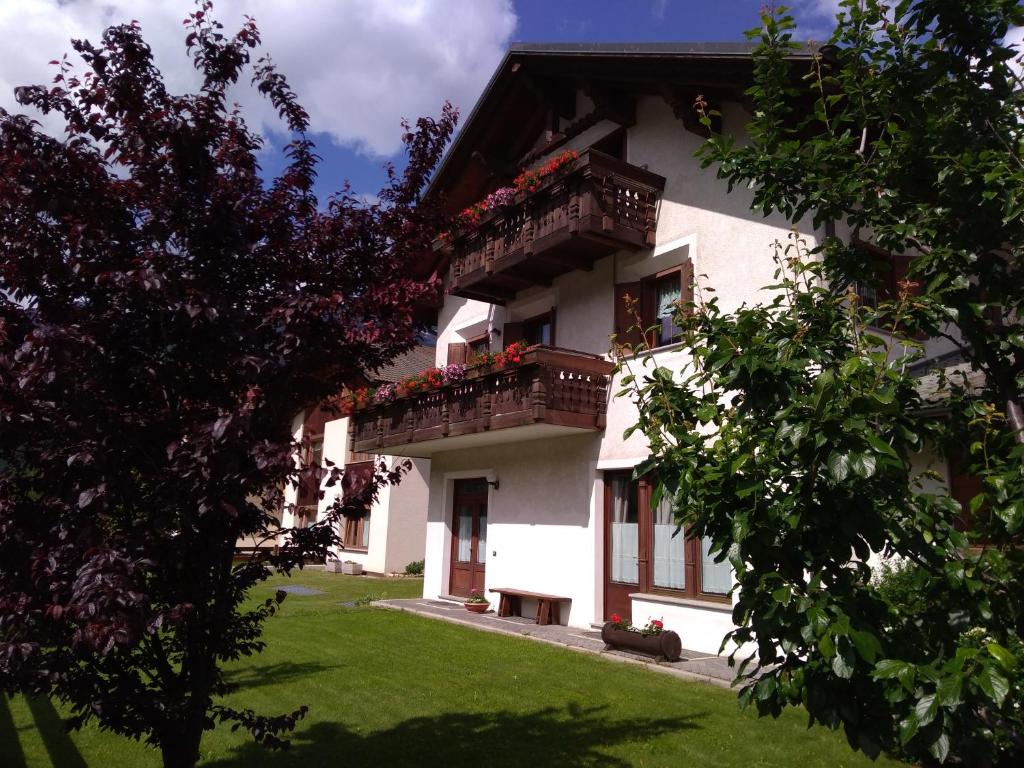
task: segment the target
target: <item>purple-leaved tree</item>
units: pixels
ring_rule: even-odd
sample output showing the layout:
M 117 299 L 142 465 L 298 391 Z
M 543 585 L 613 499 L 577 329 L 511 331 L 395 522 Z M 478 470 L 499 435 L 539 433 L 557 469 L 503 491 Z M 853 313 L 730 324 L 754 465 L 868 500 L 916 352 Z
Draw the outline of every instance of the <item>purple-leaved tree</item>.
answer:
M 72 42 L 84 65 L 80 74 L 64 58 L 52 85 L 19 88 L 19 103 L 62 116 L 68 128 L 62 141 L 44 134 L 30 118 L 0 111 L 0 690 L 42 693 L 63 700 L 78 726 L 94 717 L 104 727 L 159 747 L 166 766 L 194 766 L 203 733 L 219 722 L 236 721 L 263 744 L 277 747 L 305 710 L 272 717 L 226 708 L 217 699 L 225 690 L 223 663 L 262 650 L 261 629 L 284 595 L 252 609 L 245 602 L 251 587 L 276 572 L 287 572 L 336 543 L 336 517 L 397 478 L 382 472 L 360 497 L 341 503 L 316 527 L 286 532 L 286 545 L 241 564 L 232 563 L 236 539 L 273 536 L 287 483 L 338 483 L 339 468 L 297 467 L 290 424 L 296 413 L 326 400 L 362 370 L 374 369 L 414 344 L 414 310 L 437 294 L 437 279 L 415 277 L 441 224 L 439 209 L 420 196 L 454 129 L 454 109 L 404 128 L 409 161 L 402 172 L 391 170 L 379 204 L 365 205 L 345 191 L 320 206 L 312 191 L 317 165 L 306 113 L 268 58 L 253 58 L 261 38 L 251 18 L 231 37 L 203 4 L 185 20 L 186 45 L 203 83 L 193 95 L 169 94 L 136 23 L 110 27 L 99 44 Z M 225 96 L 232 83 L 251 76 L 253 85 L 275 106 L 291 136 L 284 173 L 272 180 L 262 178 L 256 156 L 262 143 Z

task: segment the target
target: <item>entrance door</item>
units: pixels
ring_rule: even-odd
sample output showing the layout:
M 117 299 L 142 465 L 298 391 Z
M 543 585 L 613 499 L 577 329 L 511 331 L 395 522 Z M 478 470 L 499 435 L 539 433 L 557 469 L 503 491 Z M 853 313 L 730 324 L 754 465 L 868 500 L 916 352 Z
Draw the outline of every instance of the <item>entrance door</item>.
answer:
M 605 564 L 604 617 L 609 620 L 612 614 L 616 614 L 626 621 L 631 621 L 631 601 L 628 595 L 639 591 L 640 569 L 644 564 L 640 548 L 638 505 L 638 487 L 629 472 L 608 474 L 605 496 Z
M 469 596 L 473 589 L 484 591 L 487 532 L 487 481 L 483 478 L 455 480 L 454 491 L 450 591 L 454 596 Z

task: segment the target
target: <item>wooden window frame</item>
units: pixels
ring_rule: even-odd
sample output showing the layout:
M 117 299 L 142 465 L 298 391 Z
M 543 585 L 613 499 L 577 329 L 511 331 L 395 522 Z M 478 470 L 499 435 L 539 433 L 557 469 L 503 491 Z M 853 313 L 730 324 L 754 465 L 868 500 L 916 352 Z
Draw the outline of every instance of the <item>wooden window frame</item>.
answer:
M 643 341 L 649 349 L 661 349 L 681 342 L 681 338 L 677 338 L 666 343 L 654 343 L 660 339 L 652 339 L 648 334 L 645 339 L 637 329 L 629 330 L 634 324 L 634 319 L 627 311 L 625 304 L 625 296 L 629 295 L 637 300 L 642 328 L 645 332 L 656 323 L 656 284 L 670 276 L 678 276 L 680 291 L 680 301 L 685 303 L 693 300 L 693 270 L 692 261 L 688 258 L 678 264 L 658 271 L 634 282 L 616 284 L 614 296 L 614 323 L 617 343 L 634 348 Z
M 370 510 L 366 510 L 360 516 L 346 517 L 342 540 L 345 551 L 356 552 L 368 552 L 370 541 L 370 533 L 369 526 L 371 515 Z M 366 545 L 361 544 L 364 531 L 366 534 Z M 350 541 L 355 543 L 349 544 Z
M 486 349 L 483 350 L 483 353 L 490 353 L 490 334 L 485 332 L 469 339 L 464 342 L 466 351 L 466 361 L 468 362 L 482 352 L 474 352 L 474 345 L 485 345 Z
M 525 319 L 518 323 L 522 328 L 522 340 L 526 340 L 526 328 L 530 325 L 536 323 L 547 323 L 551 325 L 550 338 L 547 346 L 556 346 L 556 315 L 555 308 L 553 307 L 546 311 Z M 506 346 L 510 343 L 519 339 L 503 339 Z
M 658 324 L 659 318 L 655 316 L 657 301 L 657 285 L 669 278 L 674 278 L 678 281 L 680 301 L 684 300 L 685 288 L 683 284 L 684 270 L 684 265 L 680 264 L 661 271 L 642 279 L 641 284 L 640 309 L 643 328 L 648 329 Z M 669 341 L 649 344 L 652 349 L 668 346 L 677 343 L 681 340 L 678 335 Z M 653 341 L 661 342 L 659 338 L 654 337 Z
M 732 604 L 732 596 L 728 593 L 704 592 L 702 581 L 702 568 L 701 538 L 691 536 L 689 527 L 677 533 L 675 537 L 681 537 L 685 560 L 685 586 L 681 589 L 655 586 L 653 572 L 654 532 L 654 517 L 651 502 L 654 484 L 648 477 L 632 480 L 632 471 L 604 471 L 606 508 L 610 504 L 612 489 L 611 480 L 616 477 L 624 477 L 637 484 L 638 548 L 639 568 L 637 590 L 644 593 L 718 604 Z M 606 546 L 605 567 L 609 567 Z

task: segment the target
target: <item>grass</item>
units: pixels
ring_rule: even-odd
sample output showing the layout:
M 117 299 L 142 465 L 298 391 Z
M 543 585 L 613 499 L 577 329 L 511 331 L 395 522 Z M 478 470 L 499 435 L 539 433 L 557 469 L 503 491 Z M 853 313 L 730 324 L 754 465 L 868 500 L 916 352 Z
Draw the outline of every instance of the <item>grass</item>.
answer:
M 514 637 L 486 633 L 418 616 L 369 607 L 346 608 L 338 604 L 367 596 L 408 597 L 419 595 L 420 579 L 379 580 L 306 571 L 291 581 L 323 591 L 323 595 L 287 597 L 283 612 L 267 624 L 268 649 L 262 656 L 231 667 L 231 678 L 241 686 L 228 703 L 278 714 L 308 703 L 311 713 L 300 723 L 288 752 L 269 753 L 247 742 L 245 735 L 222 728 L 204 737 L 202 765 L 216 768 L 352 766 L 431 766 L 487 768 L 712 765 L 721 768 L 732 766 L 895 766 L 893 761 L 872 762 L 850 751 L 841 735 L 818 728 L 807 730 L 803 715 L 794 711 L 775 721 L 739 711 L 734 692 Z M 94 725 L 70 736 L 61 731 L 58 712 L 47 700 L 0 699 L 0 764 L 6 768 L 158 767 L 159 753 L 99 731 Z M 277 580 L 260 589 L 261 597 L 283 583 Z

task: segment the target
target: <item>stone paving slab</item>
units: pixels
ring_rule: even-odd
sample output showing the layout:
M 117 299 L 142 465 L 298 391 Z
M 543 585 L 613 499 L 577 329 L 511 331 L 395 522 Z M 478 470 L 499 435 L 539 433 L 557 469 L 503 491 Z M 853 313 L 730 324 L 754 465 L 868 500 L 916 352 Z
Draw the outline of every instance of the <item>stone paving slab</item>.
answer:
M 728 688 L 734 677 L 734 670 L 729 667 L 726 658 L 683 649 L 681 661 L 670 663 L 640 654 L 607 649 L 598 631 L 558 625 L 536 625 L 532 619 L 521 617 L 498 618 L 492 610 L 482 615 L 470 613 L 460 603 L 422 598 L 375 600 L 375 606 L 404 611 L 428 617 L 460 624 L 481 630 L 523 637 L 601 656 L 611 660 L 642 665 L 650 669 L 689 679 L 698 679 Z

